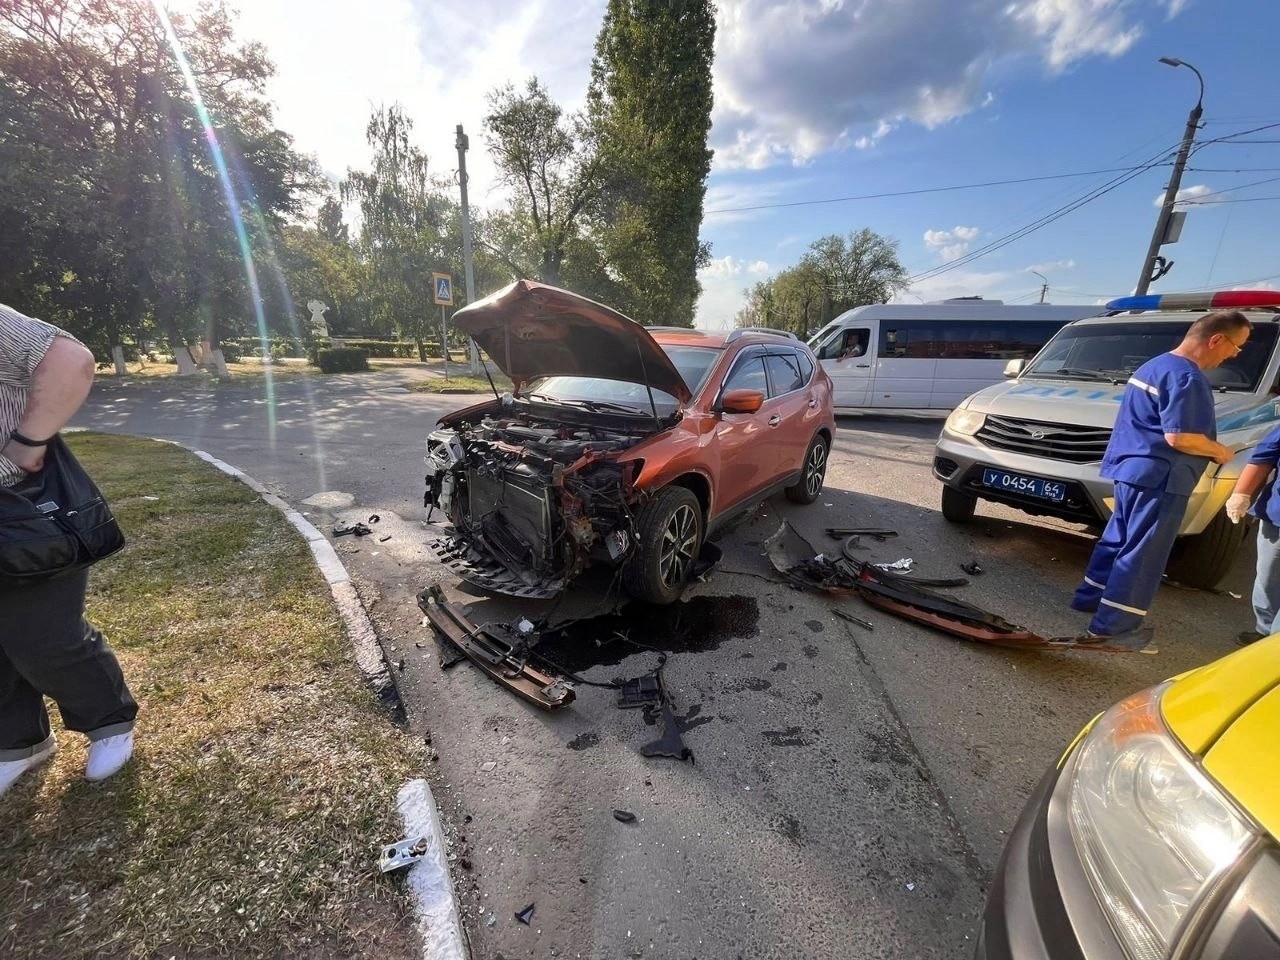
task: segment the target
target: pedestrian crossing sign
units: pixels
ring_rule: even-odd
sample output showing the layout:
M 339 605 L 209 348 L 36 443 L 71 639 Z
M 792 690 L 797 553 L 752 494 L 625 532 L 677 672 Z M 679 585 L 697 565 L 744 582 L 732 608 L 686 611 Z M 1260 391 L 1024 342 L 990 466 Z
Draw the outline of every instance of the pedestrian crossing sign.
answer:
M 454 302 L 452 288 L 452 278 L 450 274 L 433 272 L 434 304 L 452 306 Z

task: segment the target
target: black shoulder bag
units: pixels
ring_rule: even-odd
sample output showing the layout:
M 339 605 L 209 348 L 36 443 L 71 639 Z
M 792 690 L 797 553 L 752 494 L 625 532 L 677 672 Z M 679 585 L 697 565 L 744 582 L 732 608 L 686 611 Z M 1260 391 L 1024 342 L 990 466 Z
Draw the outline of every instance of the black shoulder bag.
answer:
M 126 541 L 103 495 L 58 434 L 49 439 L 43 468 L 9 487 L 0 486 L 0 583 L 15 584 L 38 581 L 86 567 L 120 550 Z

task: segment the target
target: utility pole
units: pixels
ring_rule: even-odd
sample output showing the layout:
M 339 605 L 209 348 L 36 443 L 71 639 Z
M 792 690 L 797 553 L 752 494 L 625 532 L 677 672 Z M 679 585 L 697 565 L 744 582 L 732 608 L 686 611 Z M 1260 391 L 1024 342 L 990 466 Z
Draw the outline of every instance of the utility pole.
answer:
M 1195 72 L 1199 82 L 1199 98 L 1189 114 L 1182 141 L 1169 181 L 1138 282 L 1135 288 L 1135 295 L 1144 295 L 1151 283 L 1165 275 L 1174 263 L 1158 256 L 1160 247 L 1176 239 L 1176 233 L 1171 233 L 1171 225 L 1175 225 L 1174 206 L 1184 170 L 1203 111 L 1203 78 L 1198 70 L 1190 64 L 1176 58 L 1160 57 L 1159 62 L 1173 67 L 1184 66 Z
M 1049 285 L 1046 277 L 1042 274 L 1034 270 L 1029 270 L 1034 274 L 1040 278 L 1043 282 L 1040 293 L 1039 303 L 1044 304 Z
M 456 146 L 458 153 L 460 196 L 461 200 L 460 207 L 463 235 L 464 274 L 465 290 L 468 305 L 475 302 L 472 231 L 469 213 L 467 179 L 465 155 L 470 143 L 461 123 L 456 128 Z M 477 377 L 481 373 L 478 349 L 475 341 L 469 338 L 470 362 L 470 374 Z

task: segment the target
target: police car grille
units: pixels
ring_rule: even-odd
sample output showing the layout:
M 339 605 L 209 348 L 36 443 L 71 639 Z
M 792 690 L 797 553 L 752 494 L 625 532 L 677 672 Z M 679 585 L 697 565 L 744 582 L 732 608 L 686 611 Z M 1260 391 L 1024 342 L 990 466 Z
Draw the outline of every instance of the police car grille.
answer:
M 976 439 L 991 447 L 1073 463 L 1085 463 L 1099 461 L 1103 458 L 1111 433 L 1111 429 L 1064 424 L 1057 424 L 988 415 L 983 426 L 976 434 Z

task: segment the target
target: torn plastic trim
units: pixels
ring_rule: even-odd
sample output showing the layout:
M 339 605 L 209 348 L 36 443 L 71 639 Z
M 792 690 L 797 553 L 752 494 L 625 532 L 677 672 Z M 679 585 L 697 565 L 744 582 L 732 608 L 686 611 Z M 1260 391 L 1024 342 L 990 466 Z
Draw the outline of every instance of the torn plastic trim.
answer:
M 456 605 L 448 602 L 439 586 L 432 584 L 417 595 L 418 606 L 438 633 L 455 646 L 493 680 L 531 704 L 548 711 L 563 708 L 575 700 L 575 691 L 568 682 L 533 668 L 521 657 L 516 656 L 515 644 L 498 636 L 498 625 L 475 626 Z M 521 636 L 512 630 L 511 639 L 516 641 Z

